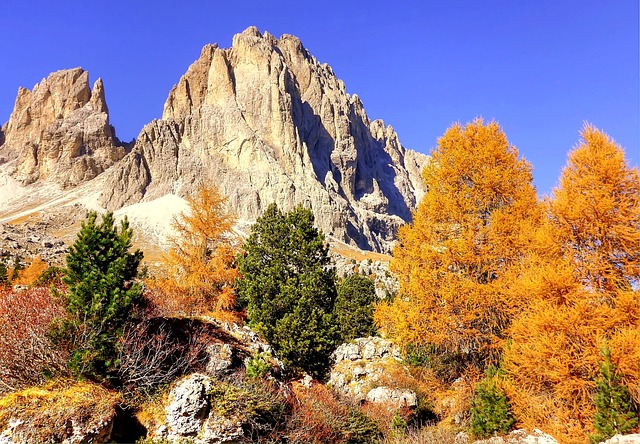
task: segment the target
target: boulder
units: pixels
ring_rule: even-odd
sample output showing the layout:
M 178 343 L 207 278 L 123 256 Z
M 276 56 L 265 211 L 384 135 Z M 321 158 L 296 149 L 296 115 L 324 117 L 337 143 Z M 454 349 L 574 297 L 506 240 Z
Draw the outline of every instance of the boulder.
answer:
M 396 410 L 406 407 L 411 408 L 416 408 L 418 405 L 418 399 L 416 394 L 414 391 L 407 389 L 397 389 L 383 386 L 372 389 L 366 394 L 366 401 L 372 403 L 385 404 Z
M 333 364 L 330 372 L 328 384 L 341 396 L 349 398 L 356 402 L 361 402 L 365 401 L 370 390 L 378 386 L 378 382 L 385 371 L 394 366 L 401 367 L 400 351 L 390 342 L 379 337 L 357 338 L 350 343 L 341 344 L 332 355 Z
M 200 374 L 194 374 L 185 378 L 177 385 L 172 390 L 169 397 L 169 403 L 166 408 L 166 421 L 169 431 L 169 435 L 184 436 L 192 436 L 198 433 L 207 418 L 209 412 L 210 406 L 208 399 L 208 392 L 211 387 L 211 381 L 207 376 Z
M 640 444 L 640 434 L 632 434 L 624 435 L 618 434 L 600 444 Z

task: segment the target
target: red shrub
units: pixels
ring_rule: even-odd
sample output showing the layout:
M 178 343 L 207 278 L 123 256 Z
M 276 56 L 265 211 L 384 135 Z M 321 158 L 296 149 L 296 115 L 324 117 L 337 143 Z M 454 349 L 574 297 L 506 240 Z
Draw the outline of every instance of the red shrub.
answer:
M 64 315 L 64 308 L 56 302 L 47 288 L 34 288 L 28 290 L 16 292 L 6 289 L 0 289 L 0 392 L 13 391 L 31 385 L 42 383 L 46 374 L 66 374 L 65 366 L 68 356 L 66 352 L 55 347 L 47 337 L 47 332 L 53 319 Z

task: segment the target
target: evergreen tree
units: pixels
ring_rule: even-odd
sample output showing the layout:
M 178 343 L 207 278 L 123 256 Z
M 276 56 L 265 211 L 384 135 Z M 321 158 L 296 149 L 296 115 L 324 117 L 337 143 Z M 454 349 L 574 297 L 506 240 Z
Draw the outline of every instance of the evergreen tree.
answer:
M 314 218 L 311 211 L 299 206 L 285 215 L 273 203 L 253 226 L 251 234 L 244 246 L 246 252 L 238 258 L 240 277 L 237 283 L 239 302 L 246 306 L 250 325 L 264 336 L 270 342 L 285 364 L 293 371 L 306 371 L 320 377 L 328 366 L 328 357 L 337 344 L 337 335 L 332 314 L 336 297 L 335 272 L 331 267 L 324 235 L 313 226 Z
M 100 225 L 96 222 L 97 214 L 91 211 L 87 221 L 83 223 L 77 239 L 70 248 L 66 259 L 67 266 L 63 280 L 68 286 L 68 291 L 65 296 L 68 316 L 54 330 L 54 338 L 71 343 L 73 352 L 69 367 L 77 374 L 103 378 L 116 366 L 117 345 L 125 324 L 130 318 L 133 306 L 141 297 L 140 285 L 132 282 L 143 254 L 138 250 L 130 254 L 132 232 L 125 217 L 119 230 L 115 227 L 112 213 L 105 214 Z
M 374 335 L 376 331 L 373 322 L 373 316 L 375 296 L 375 287 L 372 280 L 360 274 L 353 274 L 340 281 L 337 286 L 337 297 L 334 310 L 337 327 L 340 333 L 341 342 L 347 342 L 356 338 Z
M 13 265 L 10 280 L 12 282 L 18 278 L 19 276 L 20 271 L 24 270 L 24 266 L 22 265 L 20 257 L 18 255 L 14 256 Z
M 0 286 L 5 286 L 9 284 L 9 280 L 8 271 L 6 266 L 4 262 L 0 260 Z
M 497 381 L 497 370 L 493 367 L 487 368 L 487 376 L 476 386 L 475 395 L 471 402 L 471 430 L 474 436 L 480 438 L 484 438 L 492 435 L 495 433 L 505 433 L 509 431 L 516 422 L 511 412 L 511 407 L 509 402 L 503 391 L 499 387 Z
M 611 362 L 610 349 L 607 347 L 603 350 L 604 360 L 601 366 L 601 377 L 596 381 L 597 391 L 594 400 L 596 408 L 593 424 L 598 434 L 591 437 L 592 441 L 596 443 L 604 441 L 617 434 L 625 434 L 632 430 L 638 423 L 638 415 L 634 408 L 628 389 L 625 385 L 621 383 L 619 375 L 616 372 L 616 366 Z

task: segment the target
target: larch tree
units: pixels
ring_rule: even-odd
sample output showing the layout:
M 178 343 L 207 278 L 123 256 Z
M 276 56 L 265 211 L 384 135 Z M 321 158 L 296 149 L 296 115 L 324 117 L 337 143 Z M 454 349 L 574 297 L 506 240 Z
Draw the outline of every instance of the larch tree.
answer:
M 241 242 L 233 230 L 236 219 L 226 206 L 226 199 L 213 186 L 201 185 L 193 196 L 188 197 L 189 210 L 177 216 L 172 224 L 176 234 L 170 237 L 170 249 L 165 259 L 168 270 L 168 277 L 159 280 L 159 290 L 165 293 L 164 302 L 165 310 L 182 312 L 189 315 L 205 313 L 221 319 L 229 320 L 236 317 L 234 283 L 237 276 L 236 256 Z
M 637 168 L 631 168 L 625 159 L 623 150 L 604 133 L 589 125 L 583 129 L 581 142 L 570 154 L 559 183 L 547 205 L 547 218 L 537 237 L 535 260 L 529 263 L 529 271 L 514 286 L 529 298 L 529 306 L 513 323 L 509 330 L 511 341 L 504 354 L 504 365 L 512 385 L 509 393 L 516 415 L 524 426 L 543 426 L 563 442 L 585 442 L 594 429 L 592 423 L 596 411 L 594 398 L 602 361 L 601 350 L 607 343 L 611 350 L 610 359 L 617 369 L 621 384 L 627 386 L 635 403 L 640 401 L 640 294 L 640 177 Z
M 533 186 L 530 164 L 519 157 L 516 148 L 510 144 L 498 124 L 494 122 L 486 124 L 479 118 L 464 126 L 454 123 L 438 141 L 430 162 L 422 173 L 428 190 L 414 214 L 412 223 L 400 228 L 398 235 L 399 242 L 393 253 L 392 270 L 399 279 L 400 287 L 399 295 L 392 301 L 379 304 L 375 314 L 376 323 L 392 339 L 404 345 L 421 346 L 432 350 L 433 358 L 444 357 L 447 362 L 456 361 L 462 370 L 469 364 L 481 369 L 490 364 L 497 364 L 505 338 L 504 331 L 519 306 L 519 301 L 510 300 L 504 277 L 510 266 L 518 264 L 525 255 L 538 209 L 536 192 Z

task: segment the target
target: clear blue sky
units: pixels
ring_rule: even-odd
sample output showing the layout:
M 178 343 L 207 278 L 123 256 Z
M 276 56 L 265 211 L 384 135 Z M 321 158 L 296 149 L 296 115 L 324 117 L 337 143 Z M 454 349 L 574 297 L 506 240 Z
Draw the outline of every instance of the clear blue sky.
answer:
M 438 0 L 381 2 L 377 1 L 190 1 L 54 1 L 3 0 L 0 15 L 0 122 L 7 122 L 19 86 L 31 87 L 54 70 L 81 66 L 88 70 L 92 81 L 102 76 L 113 123 L 121 140 L 135 138 L 144 124 L 160 116 L 168 91 L 198 56 L 204 44 L 217 42 L 223 47 L 230 47 L 232 36 L 252 24 L 277 36 L 286 33 L 297 35 L 320 62 L 327 62 L 345 83 L 349 93 L 359 94 L 371 119 L 380 118 L 397 130 L 403 145 L 426 153 L 436 144 L 436 140 L 454 121 L 466 122 L 478 116 L 499 121 L 510 140 L 533 165 L 538 194 L 548 194 L 556 182 L 569 150 L 576 144 L 584 121 L 589 121 L 616 139 L 625 149 L 633 166 L 640 162 L 639 0 L 493 0 L 475 1 Z

